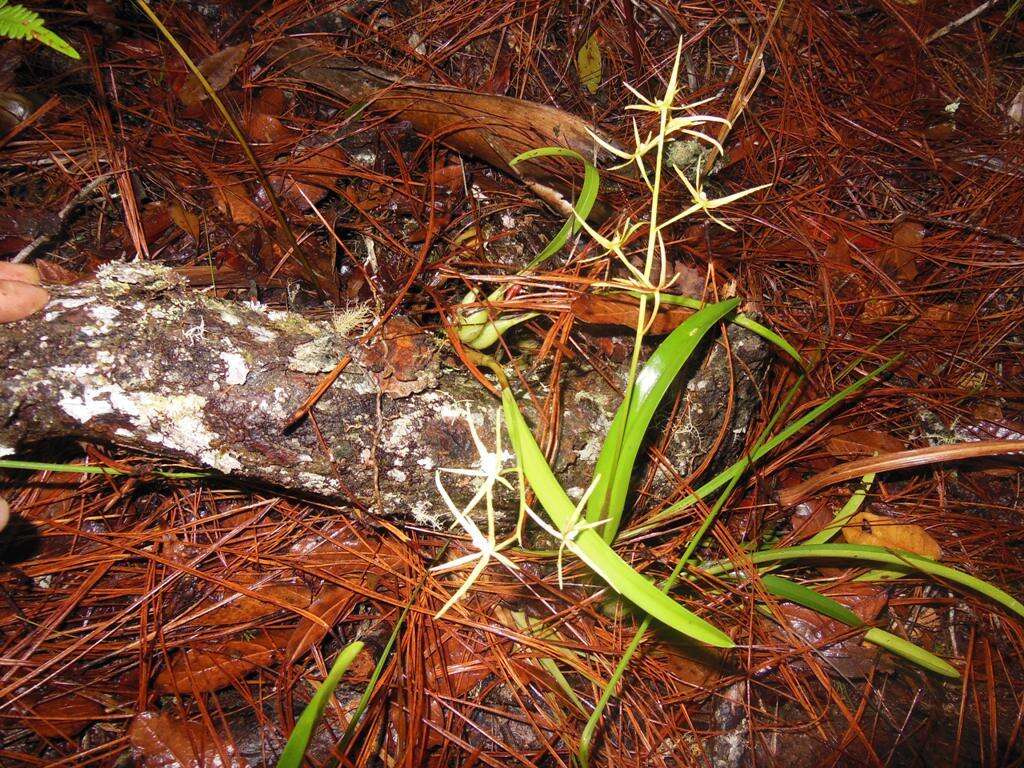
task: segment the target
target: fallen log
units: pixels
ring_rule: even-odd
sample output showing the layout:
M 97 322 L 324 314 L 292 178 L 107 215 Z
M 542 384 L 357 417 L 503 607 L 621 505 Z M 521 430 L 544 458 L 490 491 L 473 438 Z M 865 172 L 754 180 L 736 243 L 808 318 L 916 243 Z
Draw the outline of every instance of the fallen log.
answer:
M 467 419 L 492 448 L 497 402 L 461 368 L 446 366 L 435 340 L 402 318 L 387 325 L 380 339 L 363 348 L 344 335 L 353 325 L 349 313 L 320 321 L 256 304 L 230 302 L 186 287 L 181 275 L 158 265 L 111 263 L 100 269 L 94 280 L 52 288 L 53 298 L 44 310 L 25 320 L 0 327 L 0 456 L 10 456 L 56 438 L 76 438 L 115 444 L 151 454 L 179 459 L 229 475 L 335 500 L 345 499 L 371 514 L 440 527 L 450 521 L 433 485 L 435 468 L 476 466 L 477 456 Z M 763 373 L 768 354 L 760 340 L 738 328 L 729 332 L 735 365 L 730 366 L 722 344 L 713 345 L 704 364 L 685 387 L 687 406 L 668 455 L 684 475 L 713 443 L 723 426 L 733 375 L 735 405 L 723 448 L 728 452 L 743 443 L 743 430 L 757 406 L 752 380 Z M 596 373 L 567 369 L 561 390 L 561 426 L 555 467 L 566 487 L 581 495 L 621 394 Z M 313 419 L 283 433 L 290 413 L 346 352 L 354 361 L 312 411 Z M 456 501 L 471 494 L 474 479 L 448 475 L 444 479 Z M 516 504 L 505 498 L 503 522 L 508 526 L 516 512 Z

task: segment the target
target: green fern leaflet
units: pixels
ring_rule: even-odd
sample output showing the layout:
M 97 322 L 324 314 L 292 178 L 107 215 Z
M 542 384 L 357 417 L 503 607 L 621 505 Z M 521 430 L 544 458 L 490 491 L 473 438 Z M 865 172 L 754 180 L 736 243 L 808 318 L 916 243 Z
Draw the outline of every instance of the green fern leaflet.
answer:
M 44 20 L 35 12 L 20 5 L 8 5 L 8 0 L 0 0 L 0 36 L 15 39 L 33 39 L 58 51 L 74 59 L 80 59 L 79 54 L 61 37 L 45 27 Z

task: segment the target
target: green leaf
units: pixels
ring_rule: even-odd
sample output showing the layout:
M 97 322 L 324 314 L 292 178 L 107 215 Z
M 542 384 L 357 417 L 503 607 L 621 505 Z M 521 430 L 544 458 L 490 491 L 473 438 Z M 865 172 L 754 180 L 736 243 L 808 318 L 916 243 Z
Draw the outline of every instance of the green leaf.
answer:
M 0 0 L 0 36 L 16 39 L 32 39 L 44 44 L 73 59 L 80 59 L 80 55 L 61 37 L 45 27 L 45 22 L 37 13 L 19 5 L 7 5 L 8 0 Z
M 852 627 L 859 628 L 866 627 L 865 623 L 852 611 L 838 602 L 807 587 L 781 577 L 769 574 L 761 576 L 761 582 L 767 591 L 777 597 L 806 607 L 830 618 Z M 908 641 L 882 629 L 868 628 L 864 639 L 933 672 L 949 677 L 956 678 L 960 676 L 957 670 L 942 659 L 926 650 Z
M 571 548 L 590 568 L 616 591 L 634 603 L 641 609 L 682 634 L 713 646 L 727 648 L 734 645 L 729 636 L 677 603 L 631 567 L 591 528 L 579 532 Z M 506 389 L 502 393 L 502 401 L 509 435 L 525 476 L 555 526 L 564 534 L 571 528 L 575 507 L 554 475 L 523 417 L 510 390 Z
M 596 201 L 600 185 L 600 175 L 595 167 L 585 157 L 573 150 L 560 147 L 545 147 L 521 153 L 511 160 L 509 164 L 513 169 L 519 163 L 541 157 L 553 156 L 577 160 L 584 164 L 584 178 L 579 196 L 573 207 L 580 218 L 570 217 L 551 241 L 526 267 L 526 271 L 534 268 L 562 248 L 570 236 L 578 232 L 581 227 L 580 220 L 586 220 Z
M 607 518 L 602 537 L 609 543 L 614 541 L 620 526 L 636 459 L 652 419 L 663 397 L 706 334 L 738 306 L 739 299 L 732 299 L 704 307 L 676 328 L 656 349 L 637 376 L 632 392 L 628 392 L 615 415 L 594 468 L 594 475 L 598 480 L 588 503 L 587 520 L 592 523 Z
M 875 473 L 869 473 L 863 477 L 861 487 L 854 492 L 841 509 L 837 512 L 832 521 L 820 531 L 806 540 L 803 544 L 823 544 L 829 541 L 848 521 L 860 508 L 875 477 Z
M 832 396 L 823 403 L 789 424 L 746 457 L 742 458 L 701 486 L 691 494 L 662 511 L 634 531 L 638 533 L 653 527 L 659 522 L 690 506 L 726 484 L 732 479 L 740 475 L 748 468 L 823 414 L 857 392 L 870 381 L 876 378 L 899 360 L 899 355 L 879 366 L 874 370 Z
M 744 314 L 738 314 L 730 321 L 760 336 L 780 349 L 789 356 L 802 368 L 807 365 L 794 347 L 780 335 L 774 331 Z M 703 305 L 700 300 L 690 297 L 664 293 L 659 296 L 662 303 L 686 307 L 693 309 L 700 309 Z M 629 292 L 635 295 L 640 295 L 635 292 Z
M 321 718 L 328 701 L 350 665 L 365 645 L 358 640 L 347 646 L 338 656 L 324 681 L 320 685 L 298 719 L 293 730 L 277 763 L 277 768 L 301 768 L 305 752 L 313 732 Z
M 596 93 L 601 83 L 602 67 L 602 57 L 600 47 L 596 35 L 592 34 L 577 53 L 577 68 L 581 83 L 592 94 Z
M 865 545 L 841 544 L 814 544 L 756 552 L 749 555 L 749 560 L 756 565 L 769 562 L 810 559 L 852 560 L 894 566 L 901 569 L 916 570 L 961 586 L 979 593 L 1024 618 L 1024 605 L 1003 590 L 983 580 L 925 557 L 901 550 Z M 735 570 L 736 566 L 730 561 L 725 561 L 704 569 L 708 574 L 715 575 Z

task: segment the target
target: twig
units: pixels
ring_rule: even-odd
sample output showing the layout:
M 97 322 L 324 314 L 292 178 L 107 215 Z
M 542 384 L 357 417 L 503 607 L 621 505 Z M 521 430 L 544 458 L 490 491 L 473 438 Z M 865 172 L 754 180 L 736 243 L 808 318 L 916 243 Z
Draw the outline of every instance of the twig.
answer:
M 32 256 L 35 252 L 47 245 L 64 229 L 66 221 L 76 209 L 86 201 L 99 186 L 111 177 L 112 173 L 105 173 L 93 179 L 84 187 L 79 192 L 58 214 L 59 224 L 55 227 L 37 237 L 17 253 L 11 261 L 15 263 L 22 263 Z
M 986 11 L 998 1 L 996 0 L 987 0 L 971 11 L 941 28 L 937 30 L 923 40 L 925 45 L 929 44 L 942 37 L 954 30 L 966 24 L 978 16 Z

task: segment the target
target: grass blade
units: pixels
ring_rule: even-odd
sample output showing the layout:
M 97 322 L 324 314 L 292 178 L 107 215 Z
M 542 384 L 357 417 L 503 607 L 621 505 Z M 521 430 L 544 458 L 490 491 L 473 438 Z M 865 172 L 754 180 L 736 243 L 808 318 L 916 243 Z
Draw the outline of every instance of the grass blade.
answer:
M 509 164 L 513 169 L 519 163 L 541 157 L 555 156 L 580 161 L 584 166 L 584 177 L 579 196 L 573 207 L 581 219 L 585 220 L 590 213 L 596 201 L 600 185 L 600 173 L 584 156 L 573 150 L 561 147 L 544 147 L 521 153 L 511 160 Z M 581 227 L 580 219 L 573 216 L 568 219 L 560 230 L 542 251 L 532 259 L 525 269 L 527 271 L 537 266 L 562 248 L 570 236 L 578 232 Z
M 749 467 L 826 412 L 854 394 L 897 362 L 901 357 L 897 356 L 877 367 L 872 371 L 833 395 L 823 403 L 789 424 L 776 435 L 765 442 L 747 457 L 742 458 L 701 486 L 693 493 L 654 516 L 647 522 L 635 529 L 633 533 L 640 533 L 649 529 L 680 511 L 689 507 L 729 482 L 733 477 L 737 477 Z
M 365 646 L 360 640 L 347 645 L 338 656 L 324 681 L 320 685 L 298 719 L 293 730 L 277 763 L 277 768 L 300 768 L 310 739 L 323 714 L 328 701 L 350 665 Z
M 979 593 L 1024 619 L 1024 605 L 1003 590 L 979 578 L 924 557 L 905 551 L 866 545 L 838 544 L 814 544 L 750 553 L 749 560 L 756 565 L 766 563 L 808 559 L 851 560 L 893 566 L 902 570 L 915 570 L 950 582 Z M 736 570 L 736 566 L 729 560 L 704 569 L 710 575 L 721 574 Z
M 744 314 L 738 314 L 730 321 L 760 336 L 780 349 L 794 360 L 803 370 L 806 366 L 805 362 L 794 347 L 779 334 Z M 672 304 L 697 310 L 705 305 L 700 300 L 690 297 L 664 293 L 660 295 L 661 303 Z
M 828 542 L 848 521 L 858 511 L 866 497 L 867 492 L 874 480 L 875 474 L 869 473 L 863 477 L 861 486 L 855 491 L 844 505 L 836 514 L 833 520 L 820 531 L 802 543 L 806 544 L 823 544 Z
M 734 645 L 729 636 L 675 601 L 627 564 L 593 529 L 584 529 L 572 540 L 567 542 L 567 547 L 610 586 L 644 611 L 680 633 L 712 646 L 727 648 Z M 519 458 L 525 475 L 545 510 L 559 531 L 565 533 L 571 529 L 575 506 L 555 477 L 526 423 L 510 390 L 506 388 L 501 394 L 508 431 L 516 454 Z
M 603 539 L 610 543 L 614 541 L 619 529 L 636 459 L 652 418 L 665 394 L 706 334 L 738 306 L 739 299 L 732 299 L 704 307 L 676 328 L 654 351 L 636 378 L 632 393 L 627 393 L 613 420 L 594 469 L 595 477 L 599 478 L 588 504 L 587 519 L 591 523 L 604 519 Z
M 760 580 L 767 592 L 775 596 L 810 609 L 825 616 L 855 628 L 862 628 L 867 626 L 854 612 L 836 601 L 809 588 L 787 579 L 767 573 Z M 960 678 L 958 671 L 942 659 L 926 650 L 887 631 L 868 627 L 864 639 L 935 673 L 952 678 Z

